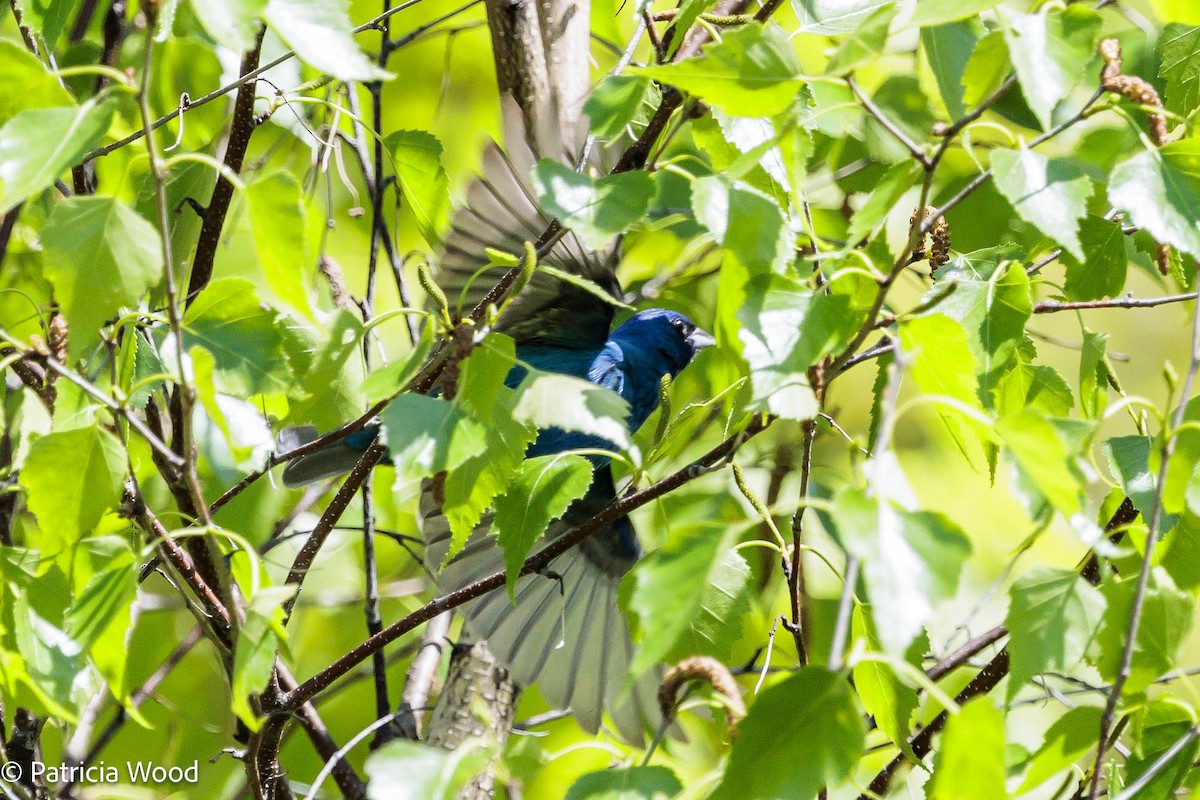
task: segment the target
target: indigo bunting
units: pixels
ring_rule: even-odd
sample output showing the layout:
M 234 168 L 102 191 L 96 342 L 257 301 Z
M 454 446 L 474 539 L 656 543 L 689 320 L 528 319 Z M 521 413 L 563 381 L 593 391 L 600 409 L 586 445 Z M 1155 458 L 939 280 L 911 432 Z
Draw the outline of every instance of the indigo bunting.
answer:
M 571 710 L 588 731 L 598 731 L 603 709 L 608 708 L 619 733 L 628 741 L 641 741 L 643 730 L 661 720 L 656 701 L 657 675 L 648 673 L 622 693 L 634 649 L 627 624 L 617 605 L 618 583 L 642 554 L 632 524 L 624 516 L 553 561 L 542 573 L 521 577 L 514 589 L 514 601 L 500 590 L 461 606 L 467 638 L 483 641 L 519 687 L 535 683 L 548 703 Z M 585 289 L 539 270 L 498 319 L 495 328 L 515 339 L 517 360 L 537 369 L 583 378 L 618 393 L 629 404 L 628 427 L 636 431 L 658 406 L 661 377 L 677 375 L 712 338 L 682 314 L 664 309 L 642 310 L 611 331 L 615 307 Z M 571 147 L 552 131 L 526 137 L 512 102 L 505 104 L 508 152 L 491 143 L 485 152 L 481 176 L 469 187 L 465 206 L 456 213 L 437 262 L 437 280 L 450 297 L 461 296 L 463 307 L 471 307 L 495 281 L 488 269 L 477 275 L 486 247 L 520 253 L 524 242 L 536 240 L 550 222 L 539 210 L 528 177 L 540 150 L 569 163 Z M 438 590 L 444 594 L 504 569 L 503 553 L 489 532 L 493 514 L 486 513 L 465 546 L 438 574 Z M 283 472 L 284 483 L 294 487 L 350 470 L 378 433 L 376 425 L 289 464 Z M 592 252 L 568 232 L 541 261 L 584 278 L 619 298 L 620 288 L 615 277 L 615 246 L 606 253 Z M 548 542 L 590 518 L 617 496 L 608 459 L 592 455 L 593 477 L 589 489 L 545 533 Z M 426 545 L 425 562 L 435 571 L 445 559 L 451 540 L 450 528 L 426 480 L 420 502 L 420 522 Z M 614 444 L 593 435 L 547 427 L 526 449 L 527 458 L 582 448 L 618 450 Z M 526 371 L 518 365 L 505 382 L 515 388 Z

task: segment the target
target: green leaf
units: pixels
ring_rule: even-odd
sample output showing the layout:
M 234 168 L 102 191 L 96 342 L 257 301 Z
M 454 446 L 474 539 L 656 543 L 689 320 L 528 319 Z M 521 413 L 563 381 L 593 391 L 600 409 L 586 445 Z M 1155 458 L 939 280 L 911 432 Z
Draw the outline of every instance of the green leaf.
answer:
M 392 75 L 372 62 L 358 47 L 348 13 L 348 3 L 343 0 L 269 0 L 264 13 L 265 19 L 287 44 L 296 51 L 301 59 L 319 71 L 345 81 L 388 80 Z
M 758 117 L 771 116 L 785 110 L 795 99 L 801 84 L 799 65 L 785 33 L 777 27 L 764 27 L 760 22 L 753 22 L 724 33 L 722 41 L 711 43 L 702 48 L 702 55 L 673 64 L 641 68 L 637 73 L 674 86 L 699 98 L 730 115 Z M 884 3 L 872 1 L 868 13 Z
M 884 50 L 888 37 L 889 28 L 896 11 L 895 6 L 889 3 L 877 8 L 860 24 L 854 32 L 843 41 L 826 66 L 825 73 L 832 75 L 844 75 L 861 63 L 877 55 Z
M 997 188 L 1009 201 L 1021 218 L 1064 247 L 1067 253 L 1081 261 L 1085 257 L 1078 235 L 1079 219 L 1086 215 L 1086 204 L 1093 191 L 1092 183 L 1077 165 L 1064 159 L 1048 159 L 1022 146 L 1019 150 L 997 150 L 992 155 L 991 165 Z
M 1132 669 L 1123 691 L 1127 695 L 1143 691 L 1160 676 L 1176 667 L 1179 649 L 1190 632 L 1196 601 L 1193 596 L 1176 588 L 1160 573 L 1147 591 L 1132 657 Z M 1129 622 L 1137 579 L 1133 577 L 1106 583 L 1100 588 L 1109 603 L 1097 638 L 1099 651 L 1094 663 L 1106 681 L 1115 679 L 1128 633 Z
M 242 278 L 222 278 L 211 282 L 194 300 L 183 318 L 184 344 L 187 349 L 198 344 L 212 354 L 222 379 L 217 389 L 236 396 L 257 394 L 284 393 L 289 389 L 290 374 L 286 368 L 282 351 L 283 339 L 277 327 L 278 312 L 259 303 L 252 282 Z
M 1075 5 L 1063 9 L 1031 14 L 1015 13 L 1002 8 L 996 10 L 1002 24 L 1009 52 L 1027 102 L 1044 129 L 1052 128 L 1056 108 L 1084 78 L 1093 74 L 1088 65 L 1096 58 L 1095 43 L 1101 24 L 1100 14 L 1088 8 Z
M 1145 229 L 1157 241 L 1167 243 L 1200 259 L 1200 139 L 1185 139 L 1157 149 L 1146 150 L 1117 165 L 1110 176 L 1108 196 L 1114 208 L 1126 212 L 1132 224 Z
M 681 642 L 692 643 L 696 637 L 709 638 L 694 627 L 705 616 L 711 619 L 715 608 L 733 609 L 748 575 L 744 561 L 730 559 L 731 547 L 725 527 L 708 523 L 697 523 L 672 531 L 671 537 L 665 545 L 638 562 L 627 579 L 632 585 L 628 608 L 637 618 L 642 637 L 630 668 L 630 675 L 635 678 L 659 662 Z M 709 592 L 710 586 L 718 586 L 724 600 Z
M 627 125 L 637 117 L 651 91 L 652 81 L 642 76 L 609 75 L 602 79 L 588 98 L 583 109 L 589 120 L 591 132 L 602 138 L 611 139 L 618 137 L 624 132 Z M 675 37 L 681 41 L 683 37 Z
M 865 743 L 863 722 L 854 704 L 848 684 L 843 676 L 820 667 L 805 667 L 781 681 L 766 688 L 758 694 L 741 724 L 721 782 L 710 797 L 714 800 L 743 800 L 747 798 L 813 798 L 822 787 L 838 783 L 850 775 L 862 754 Z
M 442 509 L 452 533 L 452 539 L 447 558 L 452 557 L 463 547 L 486 509 L 497 495 L 503 492 L 522 463 L 524 452 L 537 435 L 536 426 L 515 421 L 511 416 L 516 394 L 503 385 L 515 361 L 515 346 L 512 338 L 492 332 L 461 362 L 457 401 L 471 416 L 487 425 L 487 446 L 484 452 L 467 460 L 447 476 Z
M 936 312 L 958 322 L 967 335 L 967 342 L 987 392 L 989 376 L 1014 359 L 1017 351 L 1025 336 L 1025 326 L 1032 314 L 1032 302 L 1029 278 L 1019 262 L 1005 260 L 1006 250 L 998 247 L 958 256 L 938 273 L 938 284 L 953 282 L 957 285 L 936 307 Z M 930 303 L 943 288 L 939 285 L 928 292 L 923 300 Z M 952 330 L 947 335 L 954 339 L 959 338 Z
M 1185 513 L 1180 515 L 1178 523 L 1172 528 L 1165 541 L 1166 549 L 1161 558 L 1161 565 L 1178 587 L 1194 594 L 1200 585 L 1200 519 L 1194 513 Z
M 670 800 L 683 790 L 683 786 L 676 774 L 667 766 L 639 766 L 607 769 L 583 775 L 574 782 L 566 793 L 566 800 Z
M 511 601 L 521 567 L 538 539 L 543 535 L 552 521 L 561 517 L 571 503 L 584 495 L 592 481 L 592 466 L 585 457 L 560 453 L 528 459 L 514 475 L 505 493 L 494 500 L 495 513 L 493 526 L 499 545 L 503 548 L 508 592 Z
M 385 143 L 393 158 L 397 180 L 408 208 L 413 215 L 421 235 L 431 247 L 437 247 L 448 219 L 449 205 L 449 180 L 442 165 L 442 144 L 433 134 L 423 131 L 403 131 L 395 131 L 386 138 Z
M 654 185 L 649 175 L 642 171 L 634 171 L 605 177 L 595 181 L 559 162 L 544 159 L 535 166 L 531 177 L 533 186 L 546 213 L 554 216 L 592 249 L 603 249 L 617 235 L 644 218 L 654 193 Z
M 57 178 L 100 141 L 109 126 L 113 112 L 113 103 L 94 99 L 78 107 L 32 108 L 21 112 L 7 121 L 0 130 L 0 212 L 6 211 L 52 185 Z
M 28 507 L 36 515 L 42 532 L 69 547 L 96 527 L 104 513 L 118 505 L 127 463 L 124 448 L 111 433 L 97 425 L 65 431 L 56 431 L 39 438 L 33 444 L 20 475 L 21 484 L 26 490 Z
M 1005 800 L 1009 797 L 1005 787 L 1006 772 L 1005 757 L 1006 742 L 1003 718 L 987 696 L 979 696 L 967 702 L 958 713 L 950 716 L 934 759 L 933 776 L 927 789 L 928 800 Z
M 1074 455 L 1051 421 L 1034 409 L 1026 409 L 997 421 L 995 429 L 1022 473 L 1051 505 L 1069 520 L 1082 510 L 1085 480 L 1074 460 Z
M 791 419 L 803 420 L 812 418 L 818 411 L 806 371 L 826 355 L 837 352 L 847 344 L 857 327 L 858 315 L 850 312 L 849 298 L 844 295 L 816 294 L 794 279 L 774 274 L 755 277 L 746 288 L 747 297 L 737 314 L 742 326 L 739 334 L 744 356 L 750 367 L 753 390 L 752 407 Z
M 1108 333 L 1097 333 L 1085 330 L 1080 358 L 1080 370 L 1079 387 L 1080 405 L 1084 418 L 1097 419 L 1104 412 L 1107 396 L 1108 372 L 1106 353 L 1108 340 Z
M 710 574 L 710 583 L 703 589 L 695 614 L 664 660 L 670 663 L 695 655 L 708 655 L 724 661 L 730 659 L 734 644 L 743 636 L 742 618 L 752 610 L 751 591 L 751 569 L 739 551 L 728 549 Z
M 311 269 L 315 262 L 308 246 L 304 204 L 299 183 L 289 172 L 279 170 L 248 183 L 244 193 L 257 256 L 267 285 L 275 298 L 311 320 L 315 319 L 306 287 Z
M 1185 117 L 1200 104 L 1200 27 L 1174 23 L 1166 26 L 1160 34 L 1158 43 L 1159 63 L 1158 76 L 1166 81 L 1164 104 L 1168 111 Z
M 328 331 L 319 331 L 297 322 L 288 326 L 286 344 L 288 361 L 293 371 L 292 391 L 288 418 L 289 424 L 311 423 L 321 430 L 330 430 L 361 413 L 364 404 L 361 388 L 363 381 L 362 343 L 364 333 L 363 325 L 357 314 L 343 309 L 334 312 Z
M 970 18 L 980 12 L 996 7 L 1003 0 L 922 0 L 917 3 L 912 17 L 911 24 L 923 27 L 940 25 Z
M 1200 461 L 1200 432 L 1194 424 L 1200 420 L 1200 397 L 1194 397 L 1186 404 L 1183 422 L 1193 424 L 1183 427 L 1176 433 L 1174 447 L 1171 453 L 1162 494 L 1162 503 L 1165 511 L 1173 515 L 1189 507 L 1194 514 L 1200 507 L 1200 499 L 1197 495 L 1197 465 Z M 1161 453 L 1156 449 L 1152 456 L 1153 469 L 1157 471 Z M 1159 530 L 1167 530 L 1170 526 L 1165 519 Z
M 20 87 L 20 91 L 0 92 L 0 125 L 6 123 L 20 112 L 26 110 L 70 106 L 74 104 L 73 98 L 45 68 L 42 63 L 19 43 L 9 40 L 0 40 L 0 72 L 9 86 Z
M 584 380 L 561 374 L 530 370 L 517 389 L 517 394 L 512 412 L 513 419 L 540 429 L 552 427 L 594 435 L 620 448 L 629 447 L 630 439 L 627 424 L 628 404 L 621 396 L 610 390 Z
M 471 457 L 485 451 L 487 440 L 487 430 L 485 426 L 465 414 L 455 405 L 444 400 L 417 394 L 401 394 L 390 402 L 380 416 L 391 459 L 395 464 L 397 485 L 439 472 L 454 469 Z
M 859 242 L 872 233 L 886 218 L 899 202 L 903 195 L 917 185 L 918 178 L 923 172 L 921 166 L 913 160 L 907 160 L 892 166 L 878 182 L 866 201 L 853 217 L 847 232 L 847 241 L 851 243 Z
M 922 29 L 921 40 L 924 51 L 947 111 L 952 119 L 961 118 L 966 112 L 963 81 L 971 57 L 981 36 L 982 27 L 977 20 L 952 22 Z
M 1079 238 L 1084 258 L 1080 260 L 1064 252 L 1063 260 L 1066 265 L 1066 277 L 1064 292 L 1068 300 L 1094 300 L 1118 296 L 1124 288 L 1126 279 L 1128 260 L 1126 253 L 1125 236 L 1119 223 L 1090 215 L 1083 218 L 1079 232 Z
M 962 567 L 972 549 L 969 539 L 952 521 L 940 514 L 925 511 L 915 512 L 901 509 L 887 501 L 876 501 L 860 489 L 847 487 L 836 496 L 832 515 L 846 551 L 861 561 L 863 578 L 880 642 L 885 652 L 902 657 L 938 604 L 953 597 L 956 592 Z
M 429 334 L 431 327 L 427 326 L 422 336 L 413 350 L 382 368 L 375 370 L 365 377 L 361 386 L 361 392 L 366 402 L 372 404 L 391 397 L 401 390 L 409 380 L 417 374 L 432 347 L 432 340 Z
M 513 390 L 501 389 L 501 399 L 497 407 L 504 409 L 504 413 L 497 413 L 487 424 L 487 444 L 483 452 L 466 460 L 446 477 L 442 509 L 452 533 L 452 540 L 446 558 L 454 557 L 465 544 L 487 508 L 496 496 L 503 492 L 522 463 L 527 446 L 537 437 L 537 429 L 532 425 L 515 421 L 511 416 L 514 394 Z
M 115 696 L 124 700 L 128 695 L 125 685 L 125 670 L 128 653 L 126 638 L 132 621 L 131 606 L 137 592 L 137 573 L 133 554 L 124 543 L 120 541 L 118 553 L 99 571 L 92 575 L 67 612 L 66 619 L 66 630 L 79 646 L 88 652 L 97 669 Z
M 45 46 L 53 50 L 62 31 L 77 6 L 72 0 L 23 0 L 18 4 L 23 7 L 25 15 L 24 24 L 32 24 L 41 34 Z
M 97 330 L 105 320 L 118 316 L 122 308 L 135 307 L 142 295 L 160 280 L 162 266 L 159 234 L 150 223 L 113 197 L 70 197 L 55 206 L 41 233 L 42 244 L 54 256 L 45 263 L 45 276 L 54 285 L 56 297 L 63 308 L 71 329 L 69 348 L 74 356 L 98 339 Z
M 1032 408 L 1054 417 L 1067 417 L 1074 406 L 1074 397 L 1070 386 L 1060 373 L 1052 367 L 1032 364 L 1019 357 L 1015 363 L 1008 368 L 996 383 L 994 391 L 995 408 L 1000 417 L 1016 413 L 1026 408 Z
M 991 95 L 1000 87 L 1009 74 L 1012 68 L 1003 31 L 995 30 L 983 36 L 976 45 L 964 69 L 961 80 L 963 88 L 963 104 L 969 108 L 974 108 Z
M 1139 800 L 1168 800 L 1178 795 L 1177 791 L 1191 775 L 1193 763 L 1200 744 L 1193 735 L 1188 745 L 1176 752 L 1162 765 L 1157 764 L 1160 758 L 1189 733 L 1197 723 L 1197 714 L 1190 704 L 1171 694 L 1155 697 L 1135 715 L 1133 751 L 1126 762 L 1125 779 L 1131 783 L 1147 773 L 1153 765 L 1155 773 L 1136 794 Z
M 369 800 L 457 800 L 460 792 L 471 778 L 486 768 L 489 761 L 486 751 L 480 748 L 477 740 L 469 740 L 451 751 L 417 742 L 397 740 L 388 742 L 366 758 L 365 770 L 368 777 L 367 796 Z
M 795 235 L 788 224 L 785 213 L 773 199 L 743 183 L 730 183 L 718 175 L 694 180 L 692 187 L 692 208 L 697 220 L 709 231 L 721 246 L 733 254 L 754 273 L 769 271 L 781 272 L 792 259 L 795 241 Z
M 1081 578 L 1076 570 L 1039 567 L 1018 580 L 1009 590 L 1010 601 L 1006 624 L 1010 632 L 1008 648 L 1012 660 L 1007 695 L 1011 701 L 1036 675 L 1051 671 L 1069 674 L 1082 660 L 1094 640 L 1106 603 L 1100 592 Z
M 806 33 L 828 35 L 848 33 L 855 31 L 876 11 L 883 6 L 891 4 L 891 0 L 792 0 L 792 5 L 800 23 L 800 30 Z
M 918 761 L 907 739 L 911 731 L 909 721 L 919 704 L 917 689 L 901 680 L 892 666 L 875 659 L 860 659 L 854 664 L 853 675 L 854 685 L 866 712 L 873 717 L 878 728 L 911 759 Z M 883 651 L 878 636 L 869 621 L 864 606 L 855 606 L 852 618 L 852 634 L 855 641 L 865 640 L 868 650 Z M 924 637 L 918 637 L 915 642 L 924 643 Z M 915 666 L 920 666 L 919 659 Z
M 256 715 L 250 702 L 250 696 L 266 688 L 274 671 L 276 655 L 287 642 L 287 633 L 283 625 L 284 615 L 282 606 L 295 594 L 299 587 L 294 585 L 260 587 L 254 594 L 246 608 L 244 621 L 239 629 L 234 657 L 231 697 L 232 710 L 250 730 L 255 731 L 261 727 L 262 720 Z
M 1021 793 L 1036 788 L 1052 778 L 1061 774 L 1075 763 L 1080 757 L 1094 749 L 1102 711 L 1098 706 L 1080 706 L 1069 710 L 1054 722 L 1046 732 L 1043 742 L 1032 758 L 1029 769 L 1017 791 Z
M 900 348 L 909 356 L 912 376 L 918 387 L 927 394 L 943 395 L 958 401 L 970 408 L 979 408 L 976 373 L 976 360 L 969 347 L 967 334 L 959 323 L 942 313 L 903 320 L 899 326 Z M 975 431 L 976 435 L 983 435 L 981 427 L 951 408 L 939 405 L 937 411 L 961 448 L 965 449 L 969 431 Z
M 241 53 L 250 49 L 254 44 L 260 22 L 259 17 L 267 9 L 267 0 L 201 0 L 190 5 L 203 28 L 220 44 L 236 53 Z
M 1153 440 L 1149 437 L 1137 435 L 1129 435 L 1112 438 L 1104 442 L 1101 448 L 1108 460 L 1113 473 L 1124 495 L 1129 498 L 1144 520 L 1150 519 L 1156 493 L 1157 473 L 1150 469 L 1150 457 Z M 1161 530 L 1170 530 L 1176 520 L 1169 516 L 1162 520 Z

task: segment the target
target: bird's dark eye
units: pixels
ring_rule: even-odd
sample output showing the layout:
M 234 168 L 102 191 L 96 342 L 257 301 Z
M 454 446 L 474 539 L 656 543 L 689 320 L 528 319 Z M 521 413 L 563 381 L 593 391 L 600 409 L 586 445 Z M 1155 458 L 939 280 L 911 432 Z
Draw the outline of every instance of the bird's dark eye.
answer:
M 683 319 L 675 318 L 671 320 L 671 325 L 677 330 L 682 333 L 687 334 L 686 325 Z

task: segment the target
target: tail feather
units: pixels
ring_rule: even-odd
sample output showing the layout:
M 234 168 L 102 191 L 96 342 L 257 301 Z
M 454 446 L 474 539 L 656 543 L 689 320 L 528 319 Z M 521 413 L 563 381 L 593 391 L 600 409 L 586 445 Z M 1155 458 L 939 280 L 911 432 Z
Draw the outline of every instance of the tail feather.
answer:
M 620 737 L 631 742 L 641 742 L 646 726 L 656 726 L 661 719 L 654 697 L 658 674 L 653 671 L 634 685 L 632 692 L 622 692 L 634 649 L 627 624 L 617 607 L 617 593 L 623 572 L 608 564 L 596 564 L 586 548 L 574 548 L 556 559 L 540 574 L 527 575 L 518 580 L 511 602 L 506 591 L 497 591 L 463 605 L 466 633 L 474 638 L 486 640 L 496 660 L 507 668 L 513 681 L 524 688 L 536 682 L 547 703 L 572 710 L 584 728 L 595 733 L 601 725 L 603 710 L 610 709 Z M 442 568 L 438 578 L 439 590 L 449 592 L 504 569 L 503 552 L 489 532 L 491 517 L 488 513 L 461 552 Z M 421 522 L 426 541 L 426 559 L 437 570 L 448 551 L 451 535 L 444 516 L 433 502 L 427 487 L 421 498 Z M 570 528 L 568 521 L 554 523 L 547 535 L 550 540 Z
M 353 448 L 343 440 L 291 461 L 283 468 L 282 479 L 285 486 L 293 488 L 340 475 L 352 470 L 363 454 L 363 449 Z M 318 433 L 314 427 L 306 425 L 288 428 L 280 433 L 277 443 L 277 450 L 282 451 L 290 450 L 310 443 L 318 438 Z

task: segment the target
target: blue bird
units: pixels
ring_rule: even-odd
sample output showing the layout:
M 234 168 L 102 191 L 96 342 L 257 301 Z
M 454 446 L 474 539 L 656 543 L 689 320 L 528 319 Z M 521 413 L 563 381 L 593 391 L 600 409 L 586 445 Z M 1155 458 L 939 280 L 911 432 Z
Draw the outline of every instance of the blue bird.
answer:
M 656 699 L 657 675 L 649 674 L 622 691 L 634 650 L 627 624 L 617 605 L 618 583 L 642 554 L 629 518 L 621 518 L 553 561 L 543 573 L 520 578 L 511 603 L 506 592 L 494 592 L 462 606 L 467 638 L 483 641 L 519 687 L 535 683 L 549 704 L 571 709 L 585 729 L 596 732 L 606 707 L 623 739 L 641 742 L 644 729 L 661 721 Z M 612 331 L 613 306 L 580 287 L 538 271 L 497 321 L 496 328 L 515 339 L 517 360 L 537 369 L 583 378 L 617 393 L 629 404 L 628 429 L 639 428 L 657 407 L 661 377 L 678 375 L 713 339 L 684 315 L 660 308 L 638 312 Z M 491 144 L 484 154 L 482 176 L 469 187 L 466 205 L 456 213 L 436 265 L 439 285 L 469 309 L 493 283 L 497 272 L 478 270 L 486 247 L 520 252 L 523 242 L 536 239 L 550 222 L 539 210 L 527 177 L 540 151 L 572 164 L 573 143 L 561 141 L 561 132 L 542 132 L 535 143 L 526 135 L 513 102 L 505 105 L 508 153 Z M 504 569 L 503 553 L 489 534 L 492 516 L 488 511 L 463 549 L 438 575 L 439 592 L 449 592 Z M 282 475 L 285 485 L 296 486 L 349 471 L 378 434 L 377 425 L 288 464 Z M 615 246 L 605 253 L 594 253 L 568 232 L 542 261 L 585 278 L 619 298 L 620 288 L 615 277 Z M 608 459 L 592 456 L 593 479 L 589 488 L 545 534 L 550 541 L 593 516 L 617 496 Z M 425 562 L 435 571 L 444 562 L 450 543 L 450 529 L 426 481 L 420 502 L 420 523 L 426 543 Z M 526 451 L 527 458 L 581 448 L 618 449 L 597 436 L 544 428 Z M 520 365 L 511 371 L 505 384 L 516 387 L 526 372 Z M 316 435 L 310 428 L 291 440 L 292 445 Z

